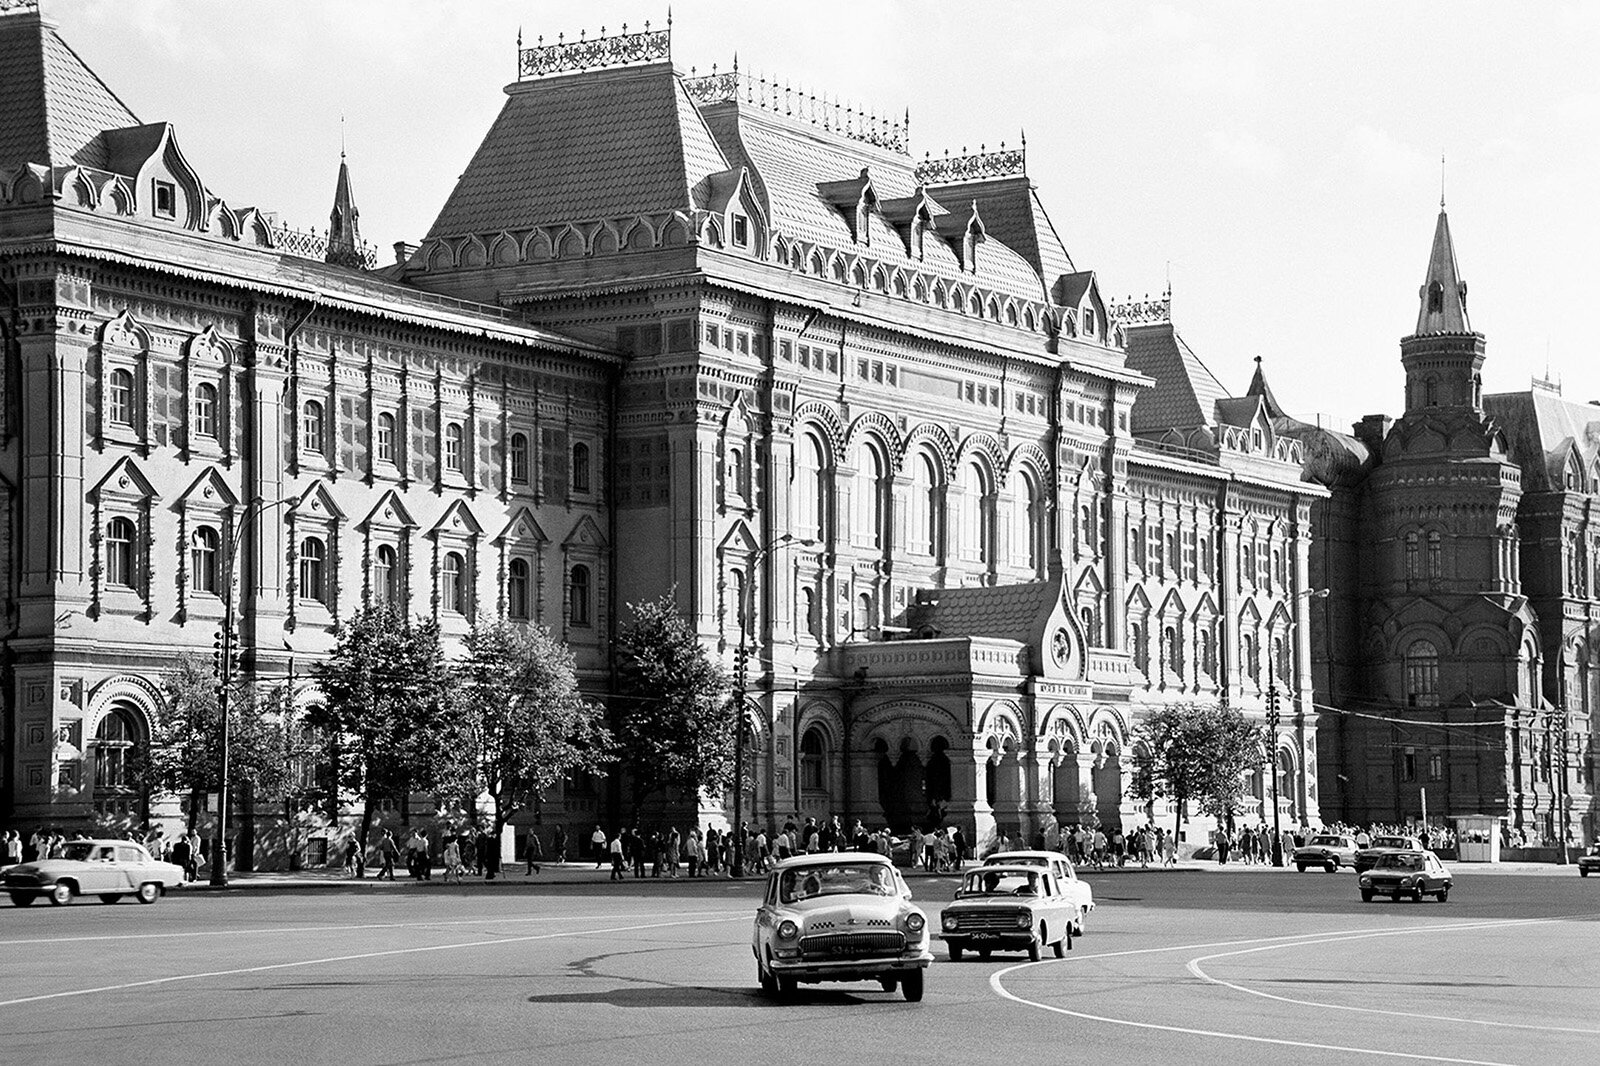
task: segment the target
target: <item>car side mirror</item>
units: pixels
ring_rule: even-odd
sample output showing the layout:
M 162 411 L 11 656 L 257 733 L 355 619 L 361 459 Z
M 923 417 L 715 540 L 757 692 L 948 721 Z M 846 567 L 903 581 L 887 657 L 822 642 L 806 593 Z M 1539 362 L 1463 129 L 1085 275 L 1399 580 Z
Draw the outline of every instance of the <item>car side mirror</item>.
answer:
M 913 894 L 909 885 L 906 885 L 903 891 L 903 898 L 908 899 L 913 898 Z

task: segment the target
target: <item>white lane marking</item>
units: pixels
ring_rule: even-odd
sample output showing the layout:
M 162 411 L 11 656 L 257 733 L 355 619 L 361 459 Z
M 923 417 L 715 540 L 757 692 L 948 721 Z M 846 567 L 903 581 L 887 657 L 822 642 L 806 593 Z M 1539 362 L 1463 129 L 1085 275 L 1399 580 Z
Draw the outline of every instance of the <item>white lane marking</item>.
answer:
M 421 921 L 273 928 L 209 930 L 205 931 L 183 930 L 137 934 L 111 934 L 0 940 L 0 947 L 89 942 L 130 941 L 160 939 L 204 938 L 226 936 L 365 931 L 387 929 L 421 930 L 487 924 L 513 924 L 539 922 L 616 920 L 616 914 L 602 915 L 578 915 L 482 918 L 439 921 Z M 689 912 L 646 913 L 630 916 L 634 918 L 680 917 L 719 914 L 724 912 Z
M 201 979 L 236 976 L 321 965 L 431 952 L 498 946 L 553 939 L 718 923 L 749 918 L 742 912 L 729 916 L 596 929 L 533 934 L 518 937 L 394 949 L 178 975 L 35 995 L 0 1001 L 0 1008 L 58 999 L 78 997 Z
M 1198 957 L 1187 962 L 1188 971 L 1203 981 L 1250 995 L 1288 1004 L 1343 1011 L 1425 1020 L 1544 1032 L 1600 1035 L 1600 1029 L 1506 1022 L 1480 1018 L 1451 1016 L 1313 1001 L 1278 995 L 1216 978 L 1204 971 L 1200 964 L 1214 960 L 1270 951 L 1359 939 L 1403 935 L 1410 933 L 1490 929 L 1500 927 L 1493 925 L 1460 925 L 1449 927 L 1419 927 L 1414 929 L 1374 932 L 1355 936 L 1335 937 L 1256 947 Z M 1521 921 L 1508 921 L 1503 925 L 1516 926 L 1545 921 L 1536 919 Z
M 1263 944 L 1278 944 L 1288 946 L 1311 939 L 1370 934 L 1374 930 L 1358 929 L 1341 932 L 1324 932 L 1209 943 L 1129 950 L 1023 963 L 1005 968 L 990 975 L 990 987 L 1000 997 L 1019 1004 L 1078 1019 L 1139 1029 L 1261 1044 L 1420 1061 L 1448 1063 L 1458 1066 L 1520 1066 L 1516 1064 L 1487 1060 L 1478 1060 L 1318 1043 L 1160 1024 L 1092 1014 L 1029 999 L 1010 992 L 1003 986 L 1002 979 L 1015 971 L 1065 962 L 1077 962 L 1188 950 Z M 1545 919 L 1510 920 L 1491 923 L 1475 923 L 1478 928 L 1544 923 L 1593 916 L 1585 914 Z M 1396 932 L 1412 930 L 1416 927 L 1395 927 Z M 1474 928 L 1473 923 L 1465 923 L 1461 928 Z

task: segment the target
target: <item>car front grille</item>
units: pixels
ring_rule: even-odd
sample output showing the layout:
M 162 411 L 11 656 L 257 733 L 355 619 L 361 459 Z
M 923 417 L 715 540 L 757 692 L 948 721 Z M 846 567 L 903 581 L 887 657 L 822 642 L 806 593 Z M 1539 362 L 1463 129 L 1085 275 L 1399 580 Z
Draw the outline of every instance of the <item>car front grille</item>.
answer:
M 898 955 L 905 950 L 905 936 L 899 932 L 876 931 L 853 933 L 828 933 L 803 937 L 800 942 L 801 956 L 811 959 L 857 959 L 870 957 Z
M 852 924 L 859 924 L 869 928 L 892 929 L 894 924 L 889 920 L 881 918 L 859 919 L 852 920 Z M 809 925 L 809 929 L 813 932 L 821 932 L 833 930 L 838 927 L 838 923 L 830 920 L 820 920 Z
M 1012 910 L 1002 911 L 986 910 L 982 911 L 952 911 L 956 919 L 956 931 L 961 933 L 981 931 L 1014 931 L 1018 929 L 1018 916 L 1021 912 Z

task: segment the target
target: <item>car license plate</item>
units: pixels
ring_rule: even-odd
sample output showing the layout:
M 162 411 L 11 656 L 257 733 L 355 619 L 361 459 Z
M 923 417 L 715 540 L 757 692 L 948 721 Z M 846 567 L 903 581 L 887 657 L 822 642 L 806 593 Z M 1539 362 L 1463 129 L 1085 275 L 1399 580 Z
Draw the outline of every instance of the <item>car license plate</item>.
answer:
M 975 932 L 969 935 L 969 939 L 978 940 L 996 939 L 997 934 L 990 932 Z

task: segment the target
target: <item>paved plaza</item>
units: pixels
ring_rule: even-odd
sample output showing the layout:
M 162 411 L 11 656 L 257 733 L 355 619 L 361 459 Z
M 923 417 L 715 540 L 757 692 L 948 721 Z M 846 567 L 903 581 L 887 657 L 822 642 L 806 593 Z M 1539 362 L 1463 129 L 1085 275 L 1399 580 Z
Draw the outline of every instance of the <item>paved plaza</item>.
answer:
M 1272 1063 L 1429 1062 L 1531 1064 L 1592 1063 L 1600 1046 L 1600 881 L 1565 870 L 1460 868 L 1450 903 L 1360 903 L 1352 874 L 1208 868 L 1090 873 L 1100 906 L 1067 958 L 1028 964 L 1022 955 L 949 963 L 939 949 L 920 1005 L 864 985 L 806 987 L 789 1003 L 760 997 L 748 944 L 759 881 L 604 882 L 591 868 L 575 866 L 491 884 L 360 884 L 312 878 L 241 879 L 226 893 L 192 889 L 153 905 L 0 908 L 0 1039 L 8 1062 L 447 1062 L 558 1056 L 561 1062 L 867 1062 L 884 1055 L 934 1064 L 1069 1053 L 1097 1062 Z M 913 892 L 932 917 L 953 896 L 954 877 L 913 877 Z

